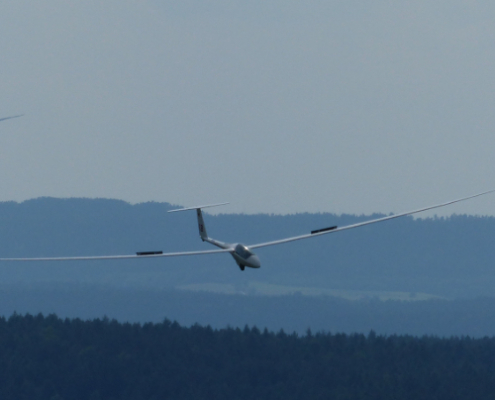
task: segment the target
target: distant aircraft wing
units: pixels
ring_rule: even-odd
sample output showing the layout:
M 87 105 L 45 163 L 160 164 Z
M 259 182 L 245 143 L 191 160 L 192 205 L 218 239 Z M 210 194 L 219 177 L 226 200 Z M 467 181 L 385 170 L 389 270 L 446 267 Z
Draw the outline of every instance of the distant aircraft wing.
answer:
M 192 251 L 184 252 L 178 252 L 164 253 L 160 251 L 151 251 L 139 252 L 135 254 L 123 255 L 95 256 L 86 256 L 64 257 L 45 257 L 23 258 L 0 258 L 0 262 L 21 261 L 79 261 L 102 260 L 119 260 L 130 259 L 153 258 L 167 257 L 188 256 L 210 254 L 227 253 L 231 251 L 230 249 L 220 249 L 218 250 Z
M 388 216 L 380 218 L 340 227 L 335 226 L 316 230 L 308 234 L 281 239 L 273 241 L 255 244 L 247 246 L 251 249 L 253 249 L 270 246 L 301 240 L 336 232 L 356 228 L 363 226 L 377 223 L 401 217 L 418 213 L 429 210 L 446 206 L 452 204 L 495 192 L 495 190 L 491 190 L 455 200 L 431 206 Z
M 0 118 L 0 121 L 2 121 L 15 118 L 22 117 L 23 115 L 23 114 L 21 115 L 12 116 L 8 117 Z

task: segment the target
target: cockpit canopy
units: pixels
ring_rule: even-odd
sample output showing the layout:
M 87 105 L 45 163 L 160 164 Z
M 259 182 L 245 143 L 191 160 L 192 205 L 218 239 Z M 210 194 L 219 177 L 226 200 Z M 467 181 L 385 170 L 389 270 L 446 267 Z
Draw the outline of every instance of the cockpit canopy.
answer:
M 241 257 L 246 260 L 247 259 L 253 254 L 247 247 L 241 244 L 237 244 L 235 248 L 235 253 Z

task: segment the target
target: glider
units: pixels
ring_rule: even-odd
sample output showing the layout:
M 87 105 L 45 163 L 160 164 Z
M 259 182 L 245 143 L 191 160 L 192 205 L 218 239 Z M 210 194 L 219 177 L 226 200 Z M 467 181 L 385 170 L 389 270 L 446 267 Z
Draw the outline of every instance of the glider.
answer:
M 12 116 L 1 118 L 0 117 L 0 121 L 2 121 L 10 119 L 22 117 L 24 114 L 20 115 Z
M 243 272 L 245 267 L 256 268 L 260 268 L 261 264 L 259 258 L 252 250 L 254 249 L 282 244 L 315 237 L 377 223 L 442 207 L 452 204 L 495 192 L 495 190 L 491 190 L 466 197 L 431 206 L 362 222 L 341 227 L 333 226 L 314 230 L 309 233 L 277 240 L 250 245 L 246 245 L 239 243 L 227 243 L 208 237 L 201 209 L 223 205 L 230 203 L 222 203 L 191 207 L 167 211 L 172 212 L 195 210 L 197 216 L 199 232 L 201 239 L 218 247 L 218 250 L 208 250 L 165 253 L 161 251 L 144 251 L 129 255 L 90 256 L 70 257 L 51 257 L 29 258 L 0 258 L 0 262 L 15 261 L 62 261 L 85 260 L 113 260 L 170 257 L 229 253 Z

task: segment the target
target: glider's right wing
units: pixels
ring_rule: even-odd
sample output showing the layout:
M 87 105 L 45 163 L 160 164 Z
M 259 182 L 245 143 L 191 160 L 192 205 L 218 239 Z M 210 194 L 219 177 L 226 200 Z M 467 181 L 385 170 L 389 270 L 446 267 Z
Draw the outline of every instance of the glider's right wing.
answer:
M 119 260 L 130 259 L 153 258 L 169 257 L 188 256 L 207 254 L 227 253 L 233 251 L 233 249 L 220 249 L 218 250 L 192 251 L 184 252 L 176 252 L 164 253 L 160 251 L 151 251 L 137 252 L 136 254 L 120 255 L 96 256 L 85 256 L 63 257 L 45 257 L 23 258 L 0 258 L 0 262 L 21 261 L 79 261 L 102 260 Z
M 189 256 L 209 254 L 229 253 L 235 250 L 229 246 L 231 245 L 221 243 L 226 246 L 219 246 L 223 248 L 216 250 L 207 250 L 165 253 L 161 251 L 144 251 L 126 255 L 90 256 L 55 257 L 7 258 L 0 258 L 0 262 L 7 261 L 80 261 L 103 260 L 121 260 L 130 259 L 153 258 Z M 168 212 L 172 212 L 212 207 L 220 205 L 228 204 L 230 203 L 222 203 L 218 204 L 215 204 L 200 206 L 168 211 Z

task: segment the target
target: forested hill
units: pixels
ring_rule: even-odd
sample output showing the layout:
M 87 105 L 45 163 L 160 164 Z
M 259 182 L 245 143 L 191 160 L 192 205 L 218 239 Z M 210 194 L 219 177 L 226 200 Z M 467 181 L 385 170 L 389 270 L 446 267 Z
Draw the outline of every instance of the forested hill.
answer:
M 253 280 L 270 284 L 352 290 L 422 292 L 451 298 L 495 295 L 495 217 L 454 216 L 449 218 L 417 220 L 408 217 L 303 241 L 258 250 L 263 268 L 241 272 L 229 255 L 115 262 L 87 262 L 32 264 L 0 264 L 0 279 L 3 283 L 16 282 L 55 282 L 108 283 L 121 286 L 132 285 L 166 287 L 205 283 L 230 283 L 240 285 Z M 147 203 L 132 205 L 119 200 L 38 198 L 20 203 L 10 202 L 0 203 L 0 257 L 131 254 L 137 251 L 156 250 L 170 251 L 207 249 L 211 246 L 200 241 L 194 213 L 165 213 L 173 207 L 166 203 Z M 335 225 L 341 226 L 377 216 L 359 216 L 326 214 L 266 215 L 225 215 L 206 215 L 205 220 L 210 236 L 226 241 L 252 243 L 306 233 L 314 229 Z
M 494 374 L 495 338 L 476 339 L 394 336 L 327 334 L 311 334 L 301 337 L 283 332 L 273 333 L 255 328 L 214 330 L 208 327 L 195 326 L 186 328 L 166 320 L 160 324 L 130 325 L 108 320 L 62 320 L 53 315 L 47 317 L 14 315 L 8 319 L 0 318 L 0 398 L 7 400 L 30 399 L 74 400 L 103 399 L 287 399 L 405 399 L 492 399 L 495 388 Z

